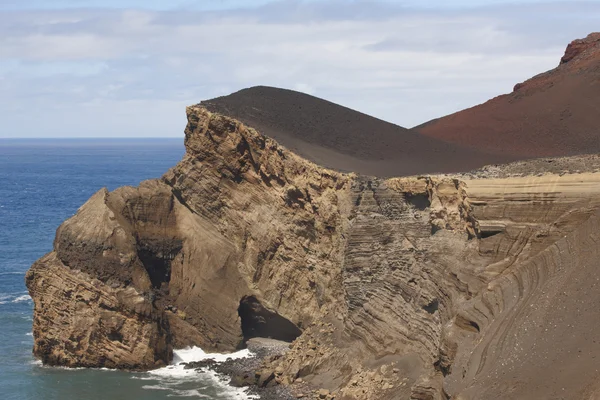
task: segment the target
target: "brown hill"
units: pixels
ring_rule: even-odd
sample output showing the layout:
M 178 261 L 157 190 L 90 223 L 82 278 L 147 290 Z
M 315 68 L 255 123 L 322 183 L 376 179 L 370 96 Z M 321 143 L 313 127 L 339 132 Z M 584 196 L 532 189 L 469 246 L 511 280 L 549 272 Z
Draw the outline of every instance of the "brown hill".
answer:
M 558 67 L 516 85 L 512 93 L 497 97 L 485 103 L 427 123 L 413 129 L 426 136 L 496 154 L 521 157 L 560 156 L 600 152 L 600 33 L 592 33 L 585 39 L 573 41 L 567 48 Z
M 294 152 L 318 164 L 334 169 L 384 177 L 436 172 L 454 172 L 467 170 L 487 164 L 508 161 L 511 157 L 492 155 L 443 142 L 434 138 L 425 137 L 409 130 L 319 98 L 295 91 L 270 87 L 260 86 L 242 90 L 227 96 L 201 102 L 208 110 L 234 118 L 273 138 Z

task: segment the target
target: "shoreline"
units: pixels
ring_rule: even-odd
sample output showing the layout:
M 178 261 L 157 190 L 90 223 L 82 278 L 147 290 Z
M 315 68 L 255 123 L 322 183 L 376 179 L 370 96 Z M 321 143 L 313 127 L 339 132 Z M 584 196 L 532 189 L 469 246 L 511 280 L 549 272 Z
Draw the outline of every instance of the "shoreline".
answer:
M 212 371 L 222 376 L 230 377 L 229 385 L 236 388 L 244 388 L 250 398 L 256 397 L 261 400 L 292 400 L 307 397 L 311 391 L 307 384 L 301 383 L 294 385 L 294 391 L 290 385 L 280 384 L 276 372 L 263 368 L 264 362 L 282 357 L 290 348 L 290 343 L 266 338 L 253 338 L 248 340 L 247 345 L 250 355 L 249 357 L 230 357 L 223 361 L 219 361 L 209 358 L 185 363 L 184 370 L 192 369 L 203 372 Z

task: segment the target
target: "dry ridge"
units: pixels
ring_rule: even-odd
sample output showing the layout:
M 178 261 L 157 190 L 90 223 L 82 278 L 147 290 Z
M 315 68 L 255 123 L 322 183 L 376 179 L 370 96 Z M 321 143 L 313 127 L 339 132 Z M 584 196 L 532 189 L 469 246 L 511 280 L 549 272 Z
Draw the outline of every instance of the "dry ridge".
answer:
M 99 191 L 58 229 L 53 251 L 35 263 L 25 277 L 34 303 L 34 353 L 47 365 L 150 369 L 170 362 L 173 348 L 198 344 L 207 350 L 232 351 L 246 340 L 261 335 L 294 343 L 284 356 L 267 360 L 257 373 L 258 383 L 288 385 L 292 390 L 321 389 L 321 398 L 355 399 L 494 399 L 589 398 L 600 395 L 596 365 L 600 344 L 596 343 L 600 274 L 597 267 L 600 195 L 600 176 L 597 157 L 551 160 L 530 162 L 537 176 L 522 176 L 523 163 L 481 170 L 470 174 L 420 176 L 384 179 L 326 170 L 298 156 L 238 120 L 211 111 L 200 105 L 187 108 L 186 156 L 160 180 L 145 181 L 141 186 Z M 583 171 L 565 174 L 571 164 Z
M 430 122 L 413 129 L 428 137 L 440 139 L 452 144 L 464 146 L 493 154 L 523 158 L 585 154 L 600 152 L 600 50 L 600 33 L 592 33 L 587 38 L 573 41 L 567 48 L 558 67 L 516 85 L 512 93 L 497 97 L 483 104 Z
M 470 170 L 484 165 L 512 161 L 517 159 L 509 155 L 496 155 L 459 145 L 447 143 L 435 138 L 431 138 L 319 98 L 290 90 L 261 86 L 245 89 L 230 95 L 201 102 L 200 105 L 211 111 L 232 117 L 274 139 L 293 152 L 315 163 L 335 170 L 384 177 L 403 176 L 421 173 L 444 173 Z

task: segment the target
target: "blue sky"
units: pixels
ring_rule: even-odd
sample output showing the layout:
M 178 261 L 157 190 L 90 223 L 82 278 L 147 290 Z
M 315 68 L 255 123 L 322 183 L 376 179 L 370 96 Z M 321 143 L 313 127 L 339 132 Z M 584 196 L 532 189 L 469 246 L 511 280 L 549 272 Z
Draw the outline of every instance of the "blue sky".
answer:
M 500 0 L 422 1 L 342 1 L 190 0 L 156 1 L 0 0 L 0 137 L 182 137 L 185 124 L 185 106 L 254 85 L 271 85 L 304 91 L 407 127 L 474 105 L 499 94 L 509 92 L 516 83 L 556 66 L 568 42 L 598 29 L 600 1 L 504 1 Z
M 221 10 L 245 8 L 249 8 L 266 5 L 273 2 L 268 0 L 174 0 L 170 1 L 164 0 L 86 0 L 82 1 L 76 0 L 2 0 L 0 4 L 0 9 L 8 10 L 39 9 L 63 9 L 92 8 L 103 9 L 107 8 L 116 9 L 140 9 L 162 11 L 187 9 L 188 10 Z M 544 3 L 544 0 L 462 0 L 458 1 L 438 0 L 384 0 L 379 2 L 407 7 L 435 8 L 451 8 L 476 7 L 503 4 Z M 350 0 L 338 0 L 338 4 L 357 2 Z M 304 3 L 317 3 L 321 0 L 308 0 Z

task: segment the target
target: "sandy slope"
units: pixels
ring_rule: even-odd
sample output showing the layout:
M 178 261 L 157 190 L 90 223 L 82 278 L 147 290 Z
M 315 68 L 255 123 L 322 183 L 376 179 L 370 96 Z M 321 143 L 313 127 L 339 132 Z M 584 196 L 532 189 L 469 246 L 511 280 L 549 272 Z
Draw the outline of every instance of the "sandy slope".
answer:
M 570 44 L 558 67 L 517 85 L 512 93 L 494 98 L 485 103 L 430 122 L 415 128 L 414 131 L 430 137 L 496 154 L 526 158 L 545 156 L 561 156 L 600 152 L 600 33 L 590 34 L 586 39 L 574 41 Z
M 503 156 L 494 156 L 475 150 L 469 150 L 459 145 L 451 145 L 436 139 L 425 137 L 406 129 L 336 104 L 305 94 L 289 90 L 261 86 L 242 90 L 227 96 L 205 101 L 200 104 L 211 111 L 233 117 L 269 136 L 296 153 L 316 163 L 333 169 L 383 177 L 438 172 L 453 172 L 469 170 L 486 164 L 509 161 L 514 158 Z

